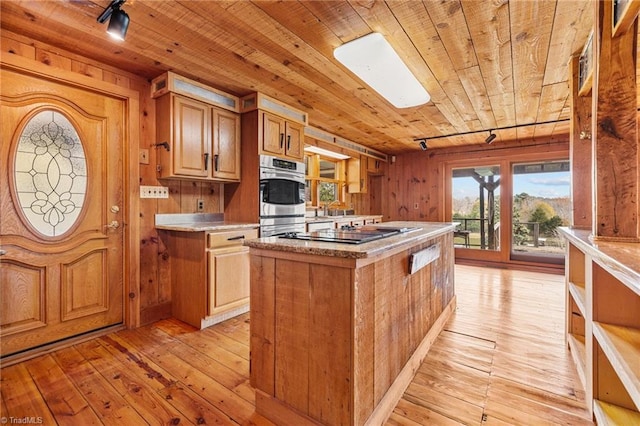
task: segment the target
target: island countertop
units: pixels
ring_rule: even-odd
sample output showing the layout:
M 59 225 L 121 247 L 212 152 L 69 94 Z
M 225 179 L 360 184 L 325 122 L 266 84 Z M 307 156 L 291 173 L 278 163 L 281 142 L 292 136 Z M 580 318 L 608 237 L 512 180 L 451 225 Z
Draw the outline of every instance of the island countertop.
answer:
M 268 237 L 244 241 L 244 245 L 258 249 L 282 251 L 295 253 L 358 259 L 376 256 L 388 250 L 407 245 L 412 245 L 419 241 L 434 238 L 446 233 L 454 231 L 456 223 L 439 222 L 393 221 L 374 225 L 379 228 L 418 228 L 418 229 L 359 244 L 337 243 L 331 242 L 300 240 L 276 237 Z

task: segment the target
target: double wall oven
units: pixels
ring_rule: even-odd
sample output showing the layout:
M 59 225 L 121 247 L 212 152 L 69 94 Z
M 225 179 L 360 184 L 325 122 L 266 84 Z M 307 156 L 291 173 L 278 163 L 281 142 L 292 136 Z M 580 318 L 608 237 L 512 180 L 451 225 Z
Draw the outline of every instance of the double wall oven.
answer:
M 260 233 L 261 237 L 275 236 L 293 232 L 305 232 L 305 166 L 304 162 L 298 162 L 265 155 L 260 155 L 260 181 L 259 195 Z

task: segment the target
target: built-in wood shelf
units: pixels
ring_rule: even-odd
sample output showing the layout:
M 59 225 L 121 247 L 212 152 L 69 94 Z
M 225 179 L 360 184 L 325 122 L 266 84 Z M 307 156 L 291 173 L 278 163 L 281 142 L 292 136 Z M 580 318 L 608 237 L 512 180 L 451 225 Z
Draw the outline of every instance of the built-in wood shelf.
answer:
M 586 398 L 598 424 L 640 425 L 640 314 L 640 244 L 603 241 L 594 242 L 589 231 L 565 228 L 561 228 L 561 233 L 567 241 L 566 260 L 566 295 L 567 299 L 566 326 L 566 339 L 580 377 L 585 387 Z
M 606 425 L 636 425 L 640 424 L 640 413 L 611 404 L 597 400 L 594 400 L 593 410 L 596 421 L 599 426 Z
M 593 334 L 601 348 L 605 354 L 623 385 L 636 406 L 640 408 L 640 329 L 638 329 L 594 322 L 593 327 Z
M 586 301 L 586 293 L 585 288 L 575 284 L 576 283 L 569 282 L 569 292 L 580 312 L 580 313 L 584 318 L 586 311 L 585 305 Z
M 584 335 L 572 334 L 567 334 L 567 340 L 569 347 L 571 353 L 577 368 L 577 371 L 583 386 L 586 386 L 586 344 Z

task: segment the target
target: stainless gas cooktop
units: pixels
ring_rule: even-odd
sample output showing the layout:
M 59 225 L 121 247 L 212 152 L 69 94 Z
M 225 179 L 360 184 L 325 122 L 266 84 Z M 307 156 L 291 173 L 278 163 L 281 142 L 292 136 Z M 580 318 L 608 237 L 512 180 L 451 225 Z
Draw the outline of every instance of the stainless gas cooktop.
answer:
M 280 238 L 314 241 L 351 244 L 359 244 L 369 242 L 387 237 L 420 229 L 420 228 L 375 227 L 365 226 L 365 227 L 345 229 L 322 230 L 305 233 L 287 233 L 280 236 Z

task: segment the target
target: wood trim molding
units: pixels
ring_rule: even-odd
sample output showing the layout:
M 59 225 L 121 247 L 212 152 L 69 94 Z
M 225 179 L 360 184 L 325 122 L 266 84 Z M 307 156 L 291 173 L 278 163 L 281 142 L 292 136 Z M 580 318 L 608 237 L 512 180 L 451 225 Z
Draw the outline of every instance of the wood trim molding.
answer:
M 37 76 L 44 79 L 53 80 L 87 90 L 118 98 L 125 102 L 125 118 L 126 122 L 124 146 L 128 148 L 125 152 L 125 174 L 124 179 L 126 216 L 124 242 L 124 265 L 125 270 L 124 295 L 124 324 L 129 328 L 134 328 L 140 326 L 140 255 L 139 230 L 140 212 L 138 192 L 139 173 L 138 156 L 140 128 L 139 120 L 140 102 L 140 92 L 105 82 L 73 72 L 48 66 L 36 61 L 24 58 L 17 55 L 3 53 L 0 57 L 0 65 L 5 68 L 10 68 L 22 73 Z

